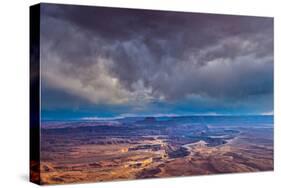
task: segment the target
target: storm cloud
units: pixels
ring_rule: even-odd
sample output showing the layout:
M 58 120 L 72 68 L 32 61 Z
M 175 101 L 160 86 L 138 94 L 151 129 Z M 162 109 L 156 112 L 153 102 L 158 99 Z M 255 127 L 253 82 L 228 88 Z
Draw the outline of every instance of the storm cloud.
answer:
M 273 19 L 264 17 L 239 16 L 160 11 L 113 8 L 43 4 L 41 8 L 41 59 L 42 87 L 46 94 L 41 95 L 46 98 L 49 90 L 55 90 L 74 97 L 78 103 L 82 101 L 94 105 L 123 105 L 143 107 L 158 103 L 194 105 L 195 101 L 204 101 L 228 108 L 238 105 L 250 105 L 262 112 L 273 110 Z M 55 104 L 59 101 L 48 101 Z

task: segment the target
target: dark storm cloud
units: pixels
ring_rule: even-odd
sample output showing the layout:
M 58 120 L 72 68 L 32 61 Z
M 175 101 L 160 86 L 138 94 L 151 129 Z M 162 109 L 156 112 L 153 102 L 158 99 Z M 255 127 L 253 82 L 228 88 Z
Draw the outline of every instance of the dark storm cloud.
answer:
M 144 103 L 154 101 L 165 101 L 169 102 L 187 100 L 195 96 L 218 100 L 222 103 L 229 100 L 237 102 L 242 101 L 246 102 L 251 97 L 261 97 L 268 96 L 268 102 L 272 107 L 273 83 L 273 18 L 188 13 L 92 7 L 46 5 L 42 6 L 42 44 L 43 80 L 48 87 L 56 88 L 90 101 L 94 103 L 125 104 L 137 102 Z

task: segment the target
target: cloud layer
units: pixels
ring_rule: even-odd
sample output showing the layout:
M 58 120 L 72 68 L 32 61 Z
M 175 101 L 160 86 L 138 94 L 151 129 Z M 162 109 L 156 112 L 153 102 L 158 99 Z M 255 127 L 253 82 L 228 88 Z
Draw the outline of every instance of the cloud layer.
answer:
M 45 99 L 49 89 L 63 91 L 65 95 L 70 95 L 94 105 L 122 105 L 143 106 L 158 103 L 178 104 L 182 102 L 187 105 L 189 101 L 203 100 L 208 102 L 215 101 L 214 105 L 232 105 L 245 103 L 254 104 L 252 98 L 261 103 L 259 111 L 272 111 L 273 105 L 273 18 L 190 13 L 108 8 L 53 5 L 46 4 L 41 7 L 41 47 L 42 85 L 46 94 Z M 52 103 L 58 103 L 55 99 Z

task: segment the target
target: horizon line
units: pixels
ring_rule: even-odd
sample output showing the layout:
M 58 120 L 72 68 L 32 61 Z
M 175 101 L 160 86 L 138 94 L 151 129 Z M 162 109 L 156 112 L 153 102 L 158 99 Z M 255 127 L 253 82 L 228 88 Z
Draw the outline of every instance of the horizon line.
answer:
M 98 120 L 102 121 L 111 120 L 118 120 L 128 118 L 144 118 L 148 117 L 165 118 L 184 117 L 201 116 L 214 116 L 212 117 L 219 116 L 274 116 L 274 113 L 270 114 L 264 113 L 260 113 L 262 114 L 185 114 L 181 115 L 171 114 L 160 114 L 142 115 L 124 115 L 108 117 L 109 116 L 98 116 L 88 117 L 70 118 L 68 119 L 64 118 L 58 119 L 60 118 L 48 119 L 50 118 L 42 119 L 40 120 L 45 121 L 51 121 L 62 120 L 66 121 L 68 120 L 77 121 L 85 121 Z

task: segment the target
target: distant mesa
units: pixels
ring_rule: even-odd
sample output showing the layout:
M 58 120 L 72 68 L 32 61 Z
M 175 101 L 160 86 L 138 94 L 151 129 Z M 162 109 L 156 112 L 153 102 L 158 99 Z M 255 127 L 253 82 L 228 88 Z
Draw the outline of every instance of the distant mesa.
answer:
M 140 123 L 145 123 L 143 124 L 148 123 L 154 123 L 158 120 L 154 117 L 147 117 L 143 120 L 137 122 Z

